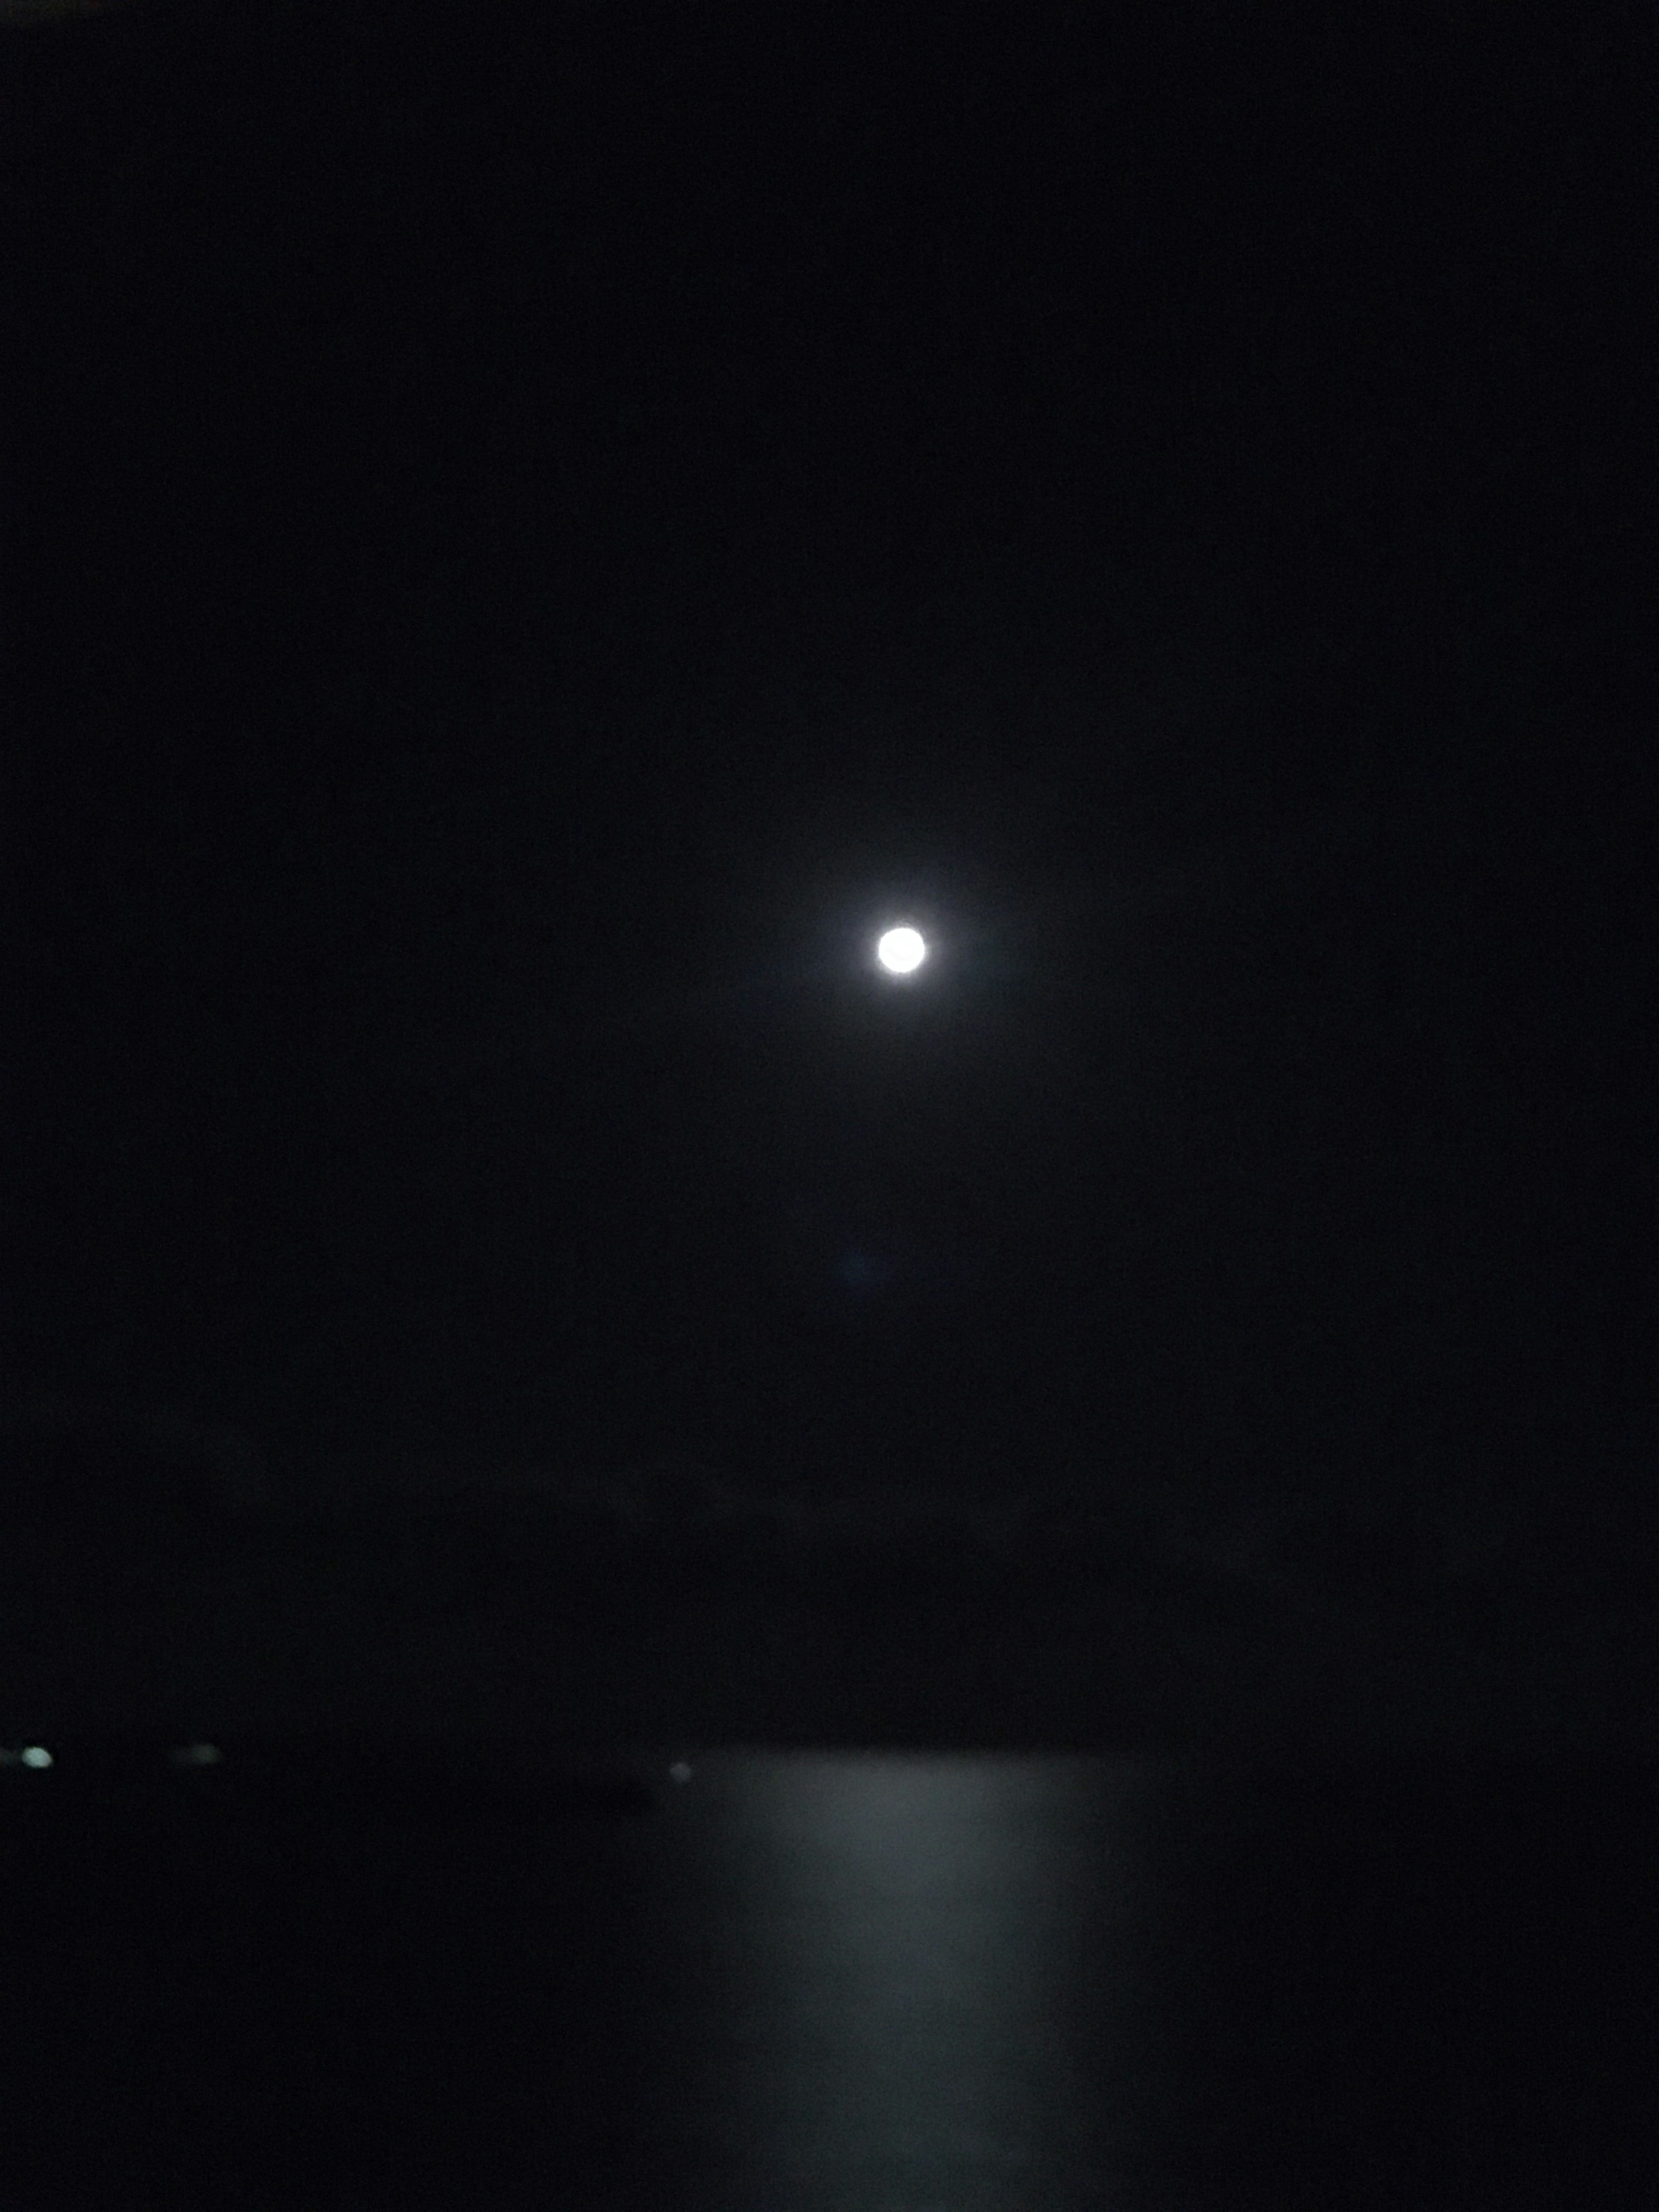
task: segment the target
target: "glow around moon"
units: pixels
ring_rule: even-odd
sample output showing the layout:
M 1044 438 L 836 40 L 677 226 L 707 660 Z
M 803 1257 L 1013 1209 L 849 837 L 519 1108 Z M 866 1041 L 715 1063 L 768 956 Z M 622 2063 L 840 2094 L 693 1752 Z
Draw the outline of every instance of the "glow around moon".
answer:
M 878 957 L 883 968 L 891 974 L 907 975 L 915 971 L 926 957 L 927 947 L 920 933 L 908 926 L 887 930 L 879 939 L 877 948 Z

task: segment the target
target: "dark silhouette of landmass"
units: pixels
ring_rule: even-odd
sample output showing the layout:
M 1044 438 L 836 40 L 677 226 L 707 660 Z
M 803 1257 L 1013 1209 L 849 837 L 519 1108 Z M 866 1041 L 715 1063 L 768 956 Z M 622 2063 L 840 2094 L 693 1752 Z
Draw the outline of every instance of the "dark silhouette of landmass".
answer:
M 1630 1531 L 1577 1553 L 1497 1510 L 1360 1517 L 1256 1504 L 1238 1516 L 1103 1483 L 1091 1494 L 957 1498 L 896 1487 L 789 1492 L 722 1482 L 687 1460 L 582 1480 L 538 1474 L 326 1496 L 246 1480 L 252 1457 L 153 1427 L 125 1435 L 65 1422 L 13 1426 L 5 1441 L 3 1659 L 13 1727 L 171 1727 L 183 1737 L 240 1729 L 337 1729 L 396 1736 L 535 1735 L 580 1743 L 696 1741 L 1118 1744 L 1334 1739 L 1644 1738 L 1658 1581 Z

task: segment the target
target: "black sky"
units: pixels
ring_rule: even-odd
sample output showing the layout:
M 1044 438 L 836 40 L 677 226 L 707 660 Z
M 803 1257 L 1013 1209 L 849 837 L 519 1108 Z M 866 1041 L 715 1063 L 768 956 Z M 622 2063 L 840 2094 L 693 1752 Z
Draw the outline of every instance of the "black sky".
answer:
M 1455 1468 L 1559 1489 L 1636 1467 L 1647 1414 L 1652 1171 L 1642 1114 L 1652 427 L 1651 14 L 1632 8 L 1340 10 L 1298 22 L 1228 9 L 529 9 L 137 3 L 0 42 L 6 934 L 4 1354 L 19 1382 L 196 1408 L 322 1459 L 513 1455 L 590 1467 L 671 1449 L 738 1469 L 1079 1478 L 1141 1466 L 1241 1484 L 1369 1482 Z M 863 967 L 867 931 L 901 909 L 936 918 L 943 951 L 925 989 L 880 991 Z

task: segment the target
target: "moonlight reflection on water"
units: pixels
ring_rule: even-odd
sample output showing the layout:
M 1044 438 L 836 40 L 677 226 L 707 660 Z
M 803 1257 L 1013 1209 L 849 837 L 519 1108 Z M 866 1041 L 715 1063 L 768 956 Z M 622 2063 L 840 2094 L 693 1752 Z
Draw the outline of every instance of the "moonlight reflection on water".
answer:
M 700 1763 L 696 1787 L 680 1798 L 667 1951 L 688 1985 L 659 2017 L 695 2026 L 694 2041 L 675 2049 L 666 2072 L 719 2149 L 717 2163 L 757 2191 L 780 2186 L 799 2205 L 868 2202 L 899 2185 L 908 2202 L 1010 2203 L 1045 2185 L 1058 2205 L 1100 2170 L 1100 2069 L 1115 2073 L 1108 2047 L 1132 2034 L 1139 1989 L 1132 1962 L 1145 1924 L 1139 1832 L 1144 1778 L 1085 1759 L 804 1753 L 793 1756 L 729 1754 Z M 736 1918 L 748 1931 L 741 1946 L 715 1940 Z M 720 1951 L 719 1999 L 701 1976 Z

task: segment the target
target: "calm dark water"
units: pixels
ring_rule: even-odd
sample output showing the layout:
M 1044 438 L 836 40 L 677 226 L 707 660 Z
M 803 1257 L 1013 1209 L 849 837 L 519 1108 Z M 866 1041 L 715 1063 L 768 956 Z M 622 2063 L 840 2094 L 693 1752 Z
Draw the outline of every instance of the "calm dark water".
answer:
M 61 1746 L 52 1771 L 0 1774 L 6 1937 L 0 2200 L 36 2208 L 672 2205 L 691 2212 L 971 2212 L 972 2208 L 1659 2205 L 1659 1788 L 1628 1765 L 1266 1767 L 1082 1757 L 662 1751 L 574 1779 L 501 1746 L 415 1767 L 283 1745 L 228 1745 L 216 1768 L 169 1769 L 155 1746 Z

